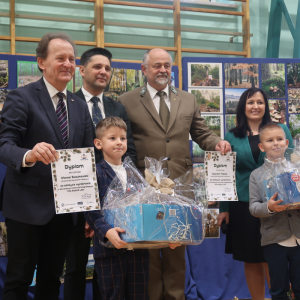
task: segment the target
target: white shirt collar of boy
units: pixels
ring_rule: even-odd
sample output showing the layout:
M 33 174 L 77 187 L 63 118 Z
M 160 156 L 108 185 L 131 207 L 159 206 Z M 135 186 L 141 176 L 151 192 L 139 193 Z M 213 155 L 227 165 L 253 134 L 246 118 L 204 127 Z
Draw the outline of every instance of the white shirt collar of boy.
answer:
M 43 79 L 49 94 L 52 100 L 54 107 L 55 111 L 57 107 L 57 105 L 59 100 L 57 94 L 59 91 L 46 80 L 44 76 Z M 67 89 L 65 88 L 61 93 L 65 94 L 64 95 L 64 99 L 63 99 L 67 109 L 67 103 L 66 98 L 67 100 Z
M 159 113 L 160 103 L 160 98 L 157 94 L 158 91 L 149 85 L 149 83 L 147 83 L 147 89 L 150 95 L 150 96 L 153 101 L 155 107 L 158 113 Z M 170 110 L 170 106 L 169 89 L 169 85 L 166 85 L 168 86 L 164 89 L 163 90 L 165 93 L 164 99 L 169 110 Z
M 82 86 L 82 92 L 84 96 L 88 106 L 91 117 L 92 115 L 92 111 L 93 103 L 94 102 L 90 101 L 94 96 L 85 89 Z M 105 114 L 103 102 L 103 92 L 96 96 L 97 97 L 98 97 L 100 101 L 99 102 L 98 104 L 101 111 L 102 117 L 105 118 Z

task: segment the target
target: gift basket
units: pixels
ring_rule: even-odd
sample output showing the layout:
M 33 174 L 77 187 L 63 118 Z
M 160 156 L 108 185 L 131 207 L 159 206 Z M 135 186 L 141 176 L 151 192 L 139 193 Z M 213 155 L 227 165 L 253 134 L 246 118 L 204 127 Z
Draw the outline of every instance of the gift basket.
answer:
M 294 140 L 295 149 L 288 148 L 285 153 L 284 158 L 280 158 L 273 161 L 269 161 L 266 157 L 263 171 L 260 175 L 259 181 L 260 179 L 263 184 L 263 191 L 261 191 L 265 196 L 268 201 L 277 191 L 278 193 L 276 200 L 282 199 L 281 205 L 288 205 L 286 210 L 295 209 L 299 209 L 300 207 L 300 143 L 297 143 L 295 139 Z
M 127 185 L 125 191 L 118 177 L 115 177 L 108 189 L 103 203 L 102 212 L 105 221 L 112 227 L 120 227 L 126 231 L 120 234 L 121 238 L 128 243 L 128 248 L 156 248 L 167 247 L 169 243 L 188 244 L 194 245 L 199 244 L 204 240 L 204 231 L 205 213 L 207 205 L 205 191 L 205 185 L 204 174 L 194 174 L 193 169 L 177 179 L 173 181 L 167 177 L 170 175 L 167 169 L 162 168 L 164 159 L 157 160 L 145 157 L 145 179 L 135 167 L 129 158 L 126 158 L 123 164 L 127 174 Z M 109 242 L 104 245 L 109 247 Z

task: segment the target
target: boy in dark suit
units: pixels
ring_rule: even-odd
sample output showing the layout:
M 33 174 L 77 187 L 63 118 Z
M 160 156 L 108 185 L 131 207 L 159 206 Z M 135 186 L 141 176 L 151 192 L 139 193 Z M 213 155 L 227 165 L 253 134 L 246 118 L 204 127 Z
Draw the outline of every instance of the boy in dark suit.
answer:
M 86 220 L 94 232 L 94 247 L 95 269 L 98 275 L 98 282 L 101 294 L 103 300 L 114 299 L 140 300 L 145 299 L 149 299 L 148 292 L 149 268 L 149 250 L 140 250 L 130 251 L 121 248 L 127 245 L 118 234 L 125 231 L 118 227 L 112 228 L 107 224 L 103 218 L 100 210 L 85 213 Z M 104 159 L 97 164 L 97 175 L 101 206 L 108 187 L 116 175 L 117 175 L 125 191 L 127 180 L 127 174 L 125 169 L 122 165 L 122 157 L 127 149 L 127 143 L 126 134 L 127 128 L 125 122 L 121 119 L 117 117 L 109 117 L 99 122 L 96 128 L 96 134 L 97 138 L 94 141 L 95 147 L 103 152 Z M 116 248 L 107 248 L 101 245 L 101 242 L 106 242 L 109 240 Z

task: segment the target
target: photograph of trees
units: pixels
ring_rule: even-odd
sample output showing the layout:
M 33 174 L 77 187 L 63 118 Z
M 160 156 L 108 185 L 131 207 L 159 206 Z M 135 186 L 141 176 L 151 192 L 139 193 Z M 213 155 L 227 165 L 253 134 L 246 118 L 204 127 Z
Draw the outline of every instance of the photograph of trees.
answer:
M 196 163 L 203 163 L 204 161 L 204 159 L 205 151 L 201 149 L 199 145 L 193 141 L 192 142 L 192 146 L 193 158 L 193 162 Z
M 111 98 L 117 101 L 117 97 L 126 92 L 126 69 L 120 68 L 112 68 L 111 71 L 111 78 L 110 83 L 106 88 L 104 92 L 104 95 Z
M 299 133 L 300 133 L 300 114 L 290 114 L 289 117 L 289 126 L 290 132 L 293 138 Z
M 144 82 L 143 78 L 143 74 L 141 70 L 126 69 L 127 81 L 127 87 L 126 85 L 127 91 L 130 91 L 135 89 L 135 88 L 143 86 L 143 82 Z
M 222 90 L 220 89 L 200 89 L 196 90 L 191 90 L 191 92 L 196 98 L 197 103 L 199 106 L 201 112 L 211 112 L 222 113 L 221 107 L 220 104 L 222 104 L 221 98 L 222 94 Z
M 236 115 L 226 115 L 225 118 L 225 133 L 226 133 L 236 126 Z
M 270 114 L 272 122 L 286 124 L 286 101 L 284 100 L 269 99 L 268 101 L 269 105 Z
M 42 76 L 42 73 L 39 71 L 37 62 L 23 61 L 18 61 L 17 64 L 17 73 L 18 75 L 17 86 L 20 87 L 24 86 L 30 83 L 38 81 Z
M 261 64 L 262 87 L 262 88 L 266 93 L 269 98 L 285 98 L 285 64 L 269 63 Z
M 0 256 L 7 256 L 8 249 L 7 244 L 7 229 L 5 223 L 6 222 L 0 222 Z
M 8 61 L 6 60 L 0 60 L 0 88 L 7 88 L 8 86 Z
M 287 63 L 287 79 L 288 87 L 296 87 L 300 88 L 300 64 L 298 63 Z
M 246 89 L 225 89 L 225 110 L 226 114 L 236 114 L 236 111 L 237 107 L 240 97 L 242 94 Z
M 205 122 L 213 132 L 215 132 L 218 136 L 222 137 L 221 124 L 222 124 L 221 120 L 222 116 L 218 115 L 219 116 L 206 115 L 201 116 L 204 118 Z
M 1 116 L 1 112 L 5 101 L 8 93 L 12 90 L 8 89 L 0 89 L 0 114 Z
M 74 93 L 76 92 L 81 88 L 83 83 L 82 78 L 82 77 L 79 70 L 79 66 L 76 66 L 74 77 Z
M 191 77 L 190 75 L 191 81 L 190 86 L 209 86 L 220 87 L 222 86 L 221 73 L 222 68 L 222 64 L 214 63 L 198 63 L 196 64 L 191 64 Z
M 244 89 L 250 88 L 259 87 L 259 85 L 258 64 L 235 63 L 225 63 L 224 72 L 225 70 L 225 88 L 246 88 Z

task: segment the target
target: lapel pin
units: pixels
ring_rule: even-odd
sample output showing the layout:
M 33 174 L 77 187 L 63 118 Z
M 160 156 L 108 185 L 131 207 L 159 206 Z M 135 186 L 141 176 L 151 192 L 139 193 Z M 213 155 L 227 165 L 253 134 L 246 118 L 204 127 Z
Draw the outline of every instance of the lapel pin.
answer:
M 75 102 L 73 101 L 75 100 L 71 99 L 72 102 Z
M 174 102 L 176 100 L 174 97 Z

